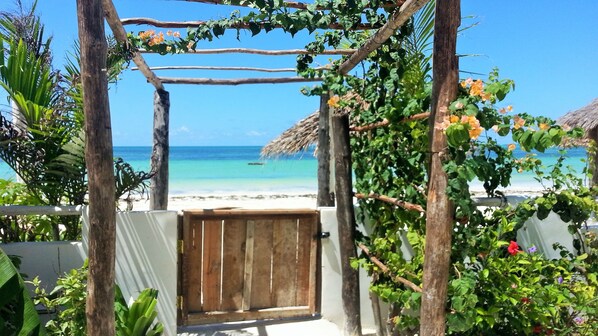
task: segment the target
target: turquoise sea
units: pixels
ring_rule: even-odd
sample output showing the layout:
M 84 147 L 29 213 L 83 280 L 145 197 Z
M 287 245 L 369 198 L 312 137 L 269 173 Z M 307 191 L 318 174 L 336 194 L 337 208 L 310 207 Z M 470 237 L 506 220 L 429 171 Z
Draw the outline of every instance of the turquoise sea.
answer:
M 273 159 L 261 159 L 260 154 L 261 146 L 202 147 L 171 147 L 170 152 L 170 195 L 231 194 L 315 194 L 317 190 L 317 161 L 311 152 Z M 114 147 L 115 157 L 121 157 L 137 169 L 149 171 L 151 147 Z M 529 174 L 514 174 L 512 190 L 522 191 L 535 190 L 540 187 Z M 581 161 L 585 156 L 585 149 L 577 148 L 569 150 L 567 163 L 574 167 L 577 173 L 581 173 L 585 163 Z M 557 150 L 551 150 L 537 156 L 548 166 L 553 165 L 557 157 Z M 14 174 L 4 163 L 0 161 L 0 178 L 14 179 Z M 523 156 L 523 152 L 516 152 L 516 155 Z M 474 184 L 473 190 L 480 188 Z

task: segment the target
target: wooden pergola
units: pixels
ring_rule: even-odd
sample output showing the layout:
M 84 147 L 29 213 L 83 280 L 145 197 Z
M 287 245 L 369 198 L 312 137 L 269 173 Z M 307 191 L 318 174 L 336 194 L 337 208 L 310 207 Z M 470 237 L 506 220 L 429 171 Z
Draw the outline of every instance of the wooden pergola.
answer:
M 124 26 L 130 24 L 141 24 L 164 28 L 185 28 L 203 25 L 203 21 L 170 22 L 146 18 L 120 19 L 112 0 L 78 0 L 79 34 L 81 50 L 81 69 L 84 92 L 95 92 L 84 95 L 86 140 L 86 155 L 89 179 L 89 256 L 88 335 L 114 335 L 112 304 L 114 276 L 115 234 L 115 214 L 112 168 L 107 158 L 112 156 L 110 117 L 106 80 L 102 70 L 105 66 L 106 50 L 104 17 L 118 42 L 128 44 L 127 35 Z M 445 328 L 445 303 L 451 245 L 452 207 L 445 192 L 448 179 L 442 169 L 440 158 L 446 147 L 446 137 L 432 125 L 441 123 L 447 112 L 447 106 L 456 98 L 458 78 L 458 63 L 456 55 L 456 35 L 460 20 L 459 0 L 438 1 L 436 8 L 433 71 L 434 80 L 432 109 L 429 116 L 431 135 L 431 165 L 426 212 L 427 226 L 421 321 L 421 335 L 443 335 Z M 327 94 L 321 96 L 319 122 L 319 184 L 318 205 L 332 205 L 327 183 L 328 173 L 329 137 L 334 145 L 335 190 L 342 265 L 345 322 L 344 335 L 361 335 L 357 271 L 351 268 L 349 260 L 356 256 L 354 240 L 355 217 L 353 211 L 353 198 L 348 114 L 329 111 Z M 150 67 L 143 57 L 144 50 L 135 50 L 131 59 L 148 82 L 155 88 L 153 143 L 151 166 L 155 174 L 151 182 L 150 209 L 166 209 L 168 197 L 169 112 L 170 98 L 164 84 L 230 85 L 319 81 L 320 78 L 286 77 L 221 79 L 160 77 L 155 72 L 164 69 L 202 69 L 234 71 L 288 72 L 290 68 L 270 69 L 259 68 L 194 66 L 178 67 Z M 338 71 L 344 76 L 388 39 L 418 10 L 430 0 L 400 0 L 387 5 L 395 10 L 384 24 L 358 50 L 327 50 L 321 54 L 347 56 Z M 233 48 L 196 50 L 195 54 L 242 53 L 266 55 L 295 55 L 309 52 L 305 50 L 268 50 Z M 308 8 L 306 3 L 284 2 L 286 7 L 299 10 Z M 222 0 L 185 0 L 191 2 L 222 5 Z M 369 24 L 359 24 L 354 29 L 374 29 Z M 249 29 L 247 25 L 239 24 L 231 29 Z M 330 24 L 329 29 L 343 29 L 337 24 Z M 233 6 L 248 6 L 243 2 L 235 2 Z

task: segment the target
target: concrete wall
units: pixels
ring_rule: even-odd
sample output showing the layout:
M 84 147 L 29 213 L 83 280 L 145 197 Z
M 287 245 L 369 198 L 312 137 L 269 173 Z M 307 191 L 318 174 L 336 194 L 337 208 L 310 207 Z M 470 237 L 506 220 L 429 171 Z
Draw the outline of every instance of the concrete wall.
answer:
M 81 242 L 75 242 L 62 241 L 58 242 L 29 242 L 1 244 L 0 246 L 6 254 L 21 256 L 21 261 L 20 272 L 27 275 L 26 280 L 32 280 L 37 275 L 41 281 L 41 286 L 49 292 L 55 287 L 57 278 L 72 269 L 79 268 L 82 266 L 85 258 Z

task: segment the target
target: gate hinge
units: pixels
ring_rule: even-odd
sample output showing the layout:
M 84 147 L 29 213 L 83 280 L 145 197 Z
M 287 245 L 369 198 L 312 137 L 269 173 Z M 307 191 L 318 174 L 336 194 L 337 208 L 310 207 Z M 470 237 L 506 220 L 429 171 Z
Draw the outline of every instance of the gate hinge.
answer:
M 183 296 L 177 296 L 177 309 L 182 310 L 183 308 Z
M 184 252 L 184 241 L 182 240 L 177 240 L 177 251 L 179 254 L 183 254 Z

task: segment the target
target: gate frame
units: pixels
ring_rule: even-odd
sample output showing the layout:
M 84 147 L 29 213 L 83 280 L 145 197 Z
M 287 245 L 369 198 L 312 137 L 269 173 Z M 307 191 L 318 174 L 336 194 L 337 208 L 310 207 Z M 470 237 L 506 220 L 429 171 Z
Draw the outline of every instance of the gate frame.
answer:
M 322 253 L 321 235 L 322 225 L 319 210 L 311 209 L 236 209 L 226 208 L 224 209 L 211 209 L 185 210 L 179 213 L 177 223 L 178 240 L 177 245 L 177 326 L 202 325 L 227 322 L 237 322 L 251 320 L 281 319 L 290 317 L 297 318 L 304 317 L 308 319 L 321 315 L 321 299 L 322 281 L 321 277 Z M 201 216 L 203 220 L 218 219 L 242 219 L 246 220 L 257 219 L 275 219 L 288 218 L 297 219 L 315 217 L 316 222 L 314 230 L 314 235 L 310 250 L 315 248 L 315 253 L 310 254 L 310 266 L 308 308 L 286 307 L 281 307 L 223 312 L 214 312 L 190 313 L 188 298 L 190 260 L 184 256 L 189 252 L 189 245 L 185 239 L 189 240 L 189 234 L 184 231 L 191 229 L 184 224 L 193 216 Z

